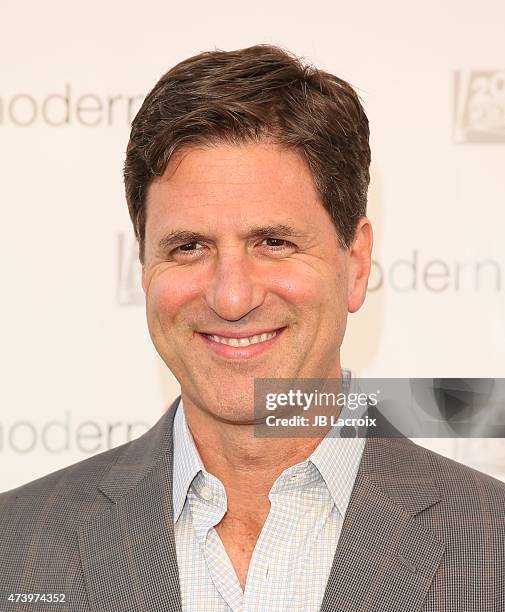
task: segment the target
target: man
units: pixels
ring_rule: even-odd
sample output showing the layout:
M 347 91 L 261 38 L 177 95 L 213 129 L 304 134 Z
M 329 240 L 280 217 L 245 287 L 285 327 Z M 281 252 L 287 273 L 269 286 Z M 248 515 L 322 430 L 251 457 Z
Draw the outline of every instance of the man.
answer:
M 354 382 L 339 361 L 348 312 L 356 312 L 364 301 L 371 262 L 372 228 L 365 214 L 370 158 L 368 122 L 355 91 L 343 80 L 308 66 L 277 47 L 262 45 L 231 52 L 210 51 L 183 61 L 164 75 L 147 97 L 132 126 L 125 167 L 126 196 L 139 248 L 149 330 L 155 347 L 180 384 L 182 393 L 156 425 L 140 438 L 3 494 L 0 498 L 0 583 L 6 611 L 8 593 L 65 593 L 65 603 L 45 605 L 39 609 L 106 612 L 198 610 L 392 612 L 503 612 L 505 608 L 505 486 L 496 480 L 418 446 L 404 437 L 260 437 L 255 435 L 254 380 L 266 379 L 336 379 L 349 389 Z

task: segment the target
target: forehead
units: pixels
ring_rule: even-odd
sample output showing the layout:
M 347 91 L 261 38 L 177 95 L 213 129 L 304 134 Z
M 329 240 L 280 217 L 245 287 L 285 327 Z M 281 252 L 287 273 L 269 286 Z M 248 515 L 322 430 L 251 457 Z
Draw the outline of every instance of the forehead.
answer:
M 305 160 L 299 152 L 270 143 L 251 143 L 236 145 L 219 143 L 203 147 L 194 147 L 178 152 L 170 161 L 163 175 L 152 182 L 147 193 L 147 204 L 151 212 L 169 211 L 174 214 L 194 212 L 225 207 L 235 213 L 244 208 L 251 210 L 288 209 L 294 214 L 306 213 L 319 199 L 312 175 Z

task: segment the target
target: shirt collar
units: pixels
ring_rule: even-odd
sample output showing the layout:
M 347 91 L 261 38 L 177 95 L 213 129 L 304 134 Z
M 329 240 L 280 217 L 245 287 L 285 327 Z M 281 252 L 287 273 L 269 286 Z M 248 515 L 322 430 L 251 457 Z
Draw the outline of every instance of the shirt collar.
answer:
M 349 502 L 365 444 L 366 438 L 362 437 L 350 438 L 340 437 L 341 428 L 334 426 L 327 434 L 308 458 L 316 467 L 324 480 L 334 502 L 342 517 L 345 515 Z M 346 394 L 360 392 L 358 382 L 352 375 L 350 370 L 342 369 L 343 389 Z M 349 416 L 347 406 L 344 406 L 341 416 Z
M 335 426 L 327 434 L 306 461 L 312 462 L 320 473 L 341 515 L 345 515 L 352 491 L 366 439 L 362 437 L 352 438 L 339 438 L 340 429 Z M 200 471 L 205 472 L 204 466 L 186 422 L 182 398 L 181 396 L 174 420 L 174 450 L 173 495 L 174 522 L 177 522 L 185 503 L 188 490 L 193 480 Z M 343 382 L 345 392 L 352 391 L 360 392 L 358 386 L 350 371 L 342 369 Z
M 177 522 L 185 503 L 188 490 L 193 480 L 200 471 L 204 472 L 204 466 L 185 419 L 182 396 L 176 409 L 176 414 L 174 420 L 174 431 L 173 435 L 174 445 L 173 496 L 174 522 Z

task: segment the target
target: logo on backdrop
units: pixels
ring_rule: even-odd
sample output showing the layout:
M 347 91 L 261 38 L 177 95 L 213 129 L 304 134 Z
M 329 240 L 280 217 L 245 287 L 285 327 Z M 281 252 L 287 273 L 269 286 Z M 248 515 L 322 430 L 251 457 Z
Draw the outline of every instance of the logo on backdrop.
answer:
M 138 256 L 138 245 L 135 238 L 130 234 L 119 233 L 118 238 L 118 255 L 117 278 L 117 302 L 119 306 L 139 305 L 144 304 L 144 295 L 141 286 L 141 268 Z
M 458 71 L 454 73 L 454 142 L 459 143 L 477 143 L 481 144 L 494 143 L 505 143 L 505 70 L 474 70 L 470 71 Z
M 125 442 L 131 441 L 147 431 L 151 425 L 144 421 L 127 421 L 120 419 L 113 422 L 105 422 L 90 420 L 76 422 L 75 417 L 70 411 L 66 410 L 64 414 L 46 422 L 41 422 L 37 419 L 33 420 L 0 421 L 0 453 L 8 451 L 20 454 L 43 451 L 53 454 L 63 454 L 69 452 L 79 452 L 92 454 L 109 449 Z
M 437 294 L 444 293 L 500 293 L 503 287 L 504 262 L 497 259 L 483 257 L 468 259 L 433 257 L 414 248 L 409 252 L 391 260 L 378 261 L 373 259 L 368 288 L 369 294 L 385 288 L 400 293 L 411 293 L 420 292 Z
M 0 127 L 6 126 L 23 127 L 42 124 L 50 127 L 73 126 L 83 126 L 90 127 L 120 125 L 129 126 L 141 105 L 144 95 L 116 94 L 112 95 L 86 91 L 76 91 L 72 84 L 66 82 L 62 88 L 42 95 L 26 92 L 17 92 L 10 95 L 0 95 Z

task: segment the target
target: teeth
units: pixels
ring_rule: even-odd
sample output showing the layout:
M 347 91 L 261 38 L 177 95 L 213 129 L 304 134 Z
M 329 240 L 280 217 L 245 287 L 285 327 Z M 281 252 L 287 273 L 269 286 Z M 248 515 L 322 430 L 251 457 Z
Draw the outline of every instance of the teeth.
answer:
M 212 335 L 208 335 L 207 337 L 216 342 L 224 344 L 235 347 L 250 346 L 248 345 L 254 344 L 265 341 L 273 337 L 277 334 L 277 330 L 273 332 L 265 333 L 258 335 L 253 336 L 246 338 L 229 338 Z

